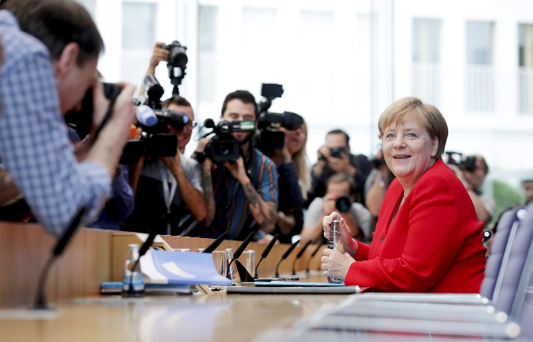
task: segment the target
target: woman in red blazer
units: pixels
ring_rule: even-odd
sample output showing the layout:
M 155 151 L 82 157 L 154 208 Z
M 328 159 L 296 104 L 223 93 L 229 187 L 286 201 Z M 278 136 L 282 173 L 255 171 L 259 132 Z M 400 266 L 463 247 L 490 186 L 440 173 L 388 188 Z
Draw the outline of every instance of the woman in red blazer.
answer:
M 385 161 L 396 178 L 391 184 L 384 199 L 371 245 L 366 245 L 351 238 L 349 228 L 337 212 L 323 218 L 324 236 L 329 239 L 332 219 L 339 218 L 344 254 L 326 248 L 322 258 L 324 275 L 343 279 L 346 285 L 367 286 L 379 291 L 474 293 L 479 291 L 484 274 L 485 258 L 485 249 L 482 244 L 482 222 L 477 221 L 475 210 L 467 191 L 451 169 L 441 160 L 448 133 L 447 125 L 442 115 L 434 106 L 424 104 L 417 98 L 403 98 L 392 103 L 380 117 L 378 124 L 382 140 Z

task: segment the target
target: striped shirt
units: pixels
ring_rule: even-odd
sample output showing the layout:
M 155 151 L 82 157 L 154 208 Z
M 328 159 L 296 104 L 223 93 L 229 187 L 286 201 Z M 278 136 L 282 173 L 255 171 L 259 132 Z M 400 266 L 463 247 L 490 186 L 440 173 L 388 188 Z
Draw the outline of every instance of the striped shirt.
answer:
M 247 236 L 250 229 L 257 225 L 249 209 L 249 203 L 247 199 L 242 186 L 231 174 L 225 167 L 221 166 L 212 171 L 213 187 L 216 206 L 216 212 L 213 225 L 213 229 L 203 234 L 202 237 L 216 238 L 224 232 L 228 230 L 228 239 L 233 240 Z M 260 197 L 266 202 L 273 202 L 277 204 L 278 198 L 278 175 L 275 163 L 257 149 L 254 149 L 255 153 L 254 164 L 254 171 L 251 178 L 253 187 L 256 189 Z M 224 192 L 226 199 L 224 204 L 223 197 Z

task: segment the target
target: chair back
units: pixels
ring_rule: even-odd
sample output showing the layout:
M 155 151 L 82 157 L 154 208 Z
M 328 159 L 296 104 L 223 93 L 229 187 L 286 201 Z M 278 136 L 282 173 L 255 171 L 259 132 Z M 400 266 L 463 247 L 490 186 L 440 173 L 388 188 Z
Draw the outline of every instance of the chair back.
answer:
M 531 265 L 526 265 L 526 259 L 533 258 L 533 250 L 531 249 L 533 237 L 533 203 L 525 208 L 526 212 L 525 216 L 521 220 L 512 243 L 511 249 L 507 263 L 501 272 L 504 272 L 502 284 L 497 297 L 492 299 L 496 309 L 503 311 L 512 316 L 511 311 L 514 305 L 515 297 L 523 295 L 520 291 L 525 291 L 530 278 L 529 270 Z M 516 214 L 520 217 L 524 213 L 519 210 Z M 515 307 L 514 311 L 515 315 L 518 313 L 519 309 Z
M 520 220 L 519 213 L 520 211 L 520 216 L 524 215 L 524 206 L 517 206 L 503 213 L 498 223 L 491 248 L 491 253 L 487 261 L 484 278 L 481 285 L 480 294 L 485 297 L 494 301 L 497 299 L 503 280 L 504 271 L 508 262 L 509 256 L 511 252 L 512 246 Z

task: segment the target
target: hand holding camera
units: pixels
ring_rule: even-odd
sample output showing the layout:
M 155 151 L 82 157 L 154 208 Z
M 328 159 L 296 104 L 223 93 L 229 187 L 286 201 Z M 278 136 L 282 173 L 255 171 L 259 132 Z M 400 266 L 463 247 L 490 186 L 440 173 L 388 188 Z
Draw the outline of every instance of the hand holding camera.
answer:
M 170 53 L 169 50 L 165 49 L 165 43 L 161 42 L 157 42 L 154 48 L 152 56 L 150 60 L 150 63 L 148 71 L 149 71 L 151 75 L 153 75 L 158 64 L 163 61 L 164 62 L 168 61 Z
M 334 148 L 329 148 L 329 156 L 326 158 L 328 166 L 335 172 L 337 173 L 339 172 L 344 173 L 350 176 L 354 175 L 356 171 L 355 167 L 352 166 L 350 162 L 349 155 L 345 147 L 338 147 Z
M 235 163 L 225 162 L 223 164 L 231 173 L 235 179 L 236 179 L 243 185 L 250 181 L 246 172 L 246 170 L 244 166 L 244 162 L 242 157 L 239 157 L 236 161 Z

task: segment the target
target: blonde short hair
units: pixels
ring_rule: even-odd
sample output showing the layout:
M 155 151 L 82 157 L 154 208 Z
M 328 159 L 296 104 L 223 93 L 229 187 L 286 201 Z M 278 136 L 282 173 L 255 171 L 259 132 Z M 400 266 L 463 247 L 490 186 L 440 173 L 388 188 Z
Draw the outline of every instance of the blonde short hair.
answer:
M 405 97 L 395 101 L 385 109 L 378 121 L 378 126 L 380 134 L 382 137 L 386 128 L 393 124 L 401 124 L 410 118 L 416 118 L 426 129 L 431 139 L 438 138 L 438 149 L 434 159 L 440 159 L 445 149 L 446 142 L 448 135 L 448 129 L 447 124 L 443 116 L 437 108 L 432 105 L 423 103 L 420 99 L 412 97 Z

